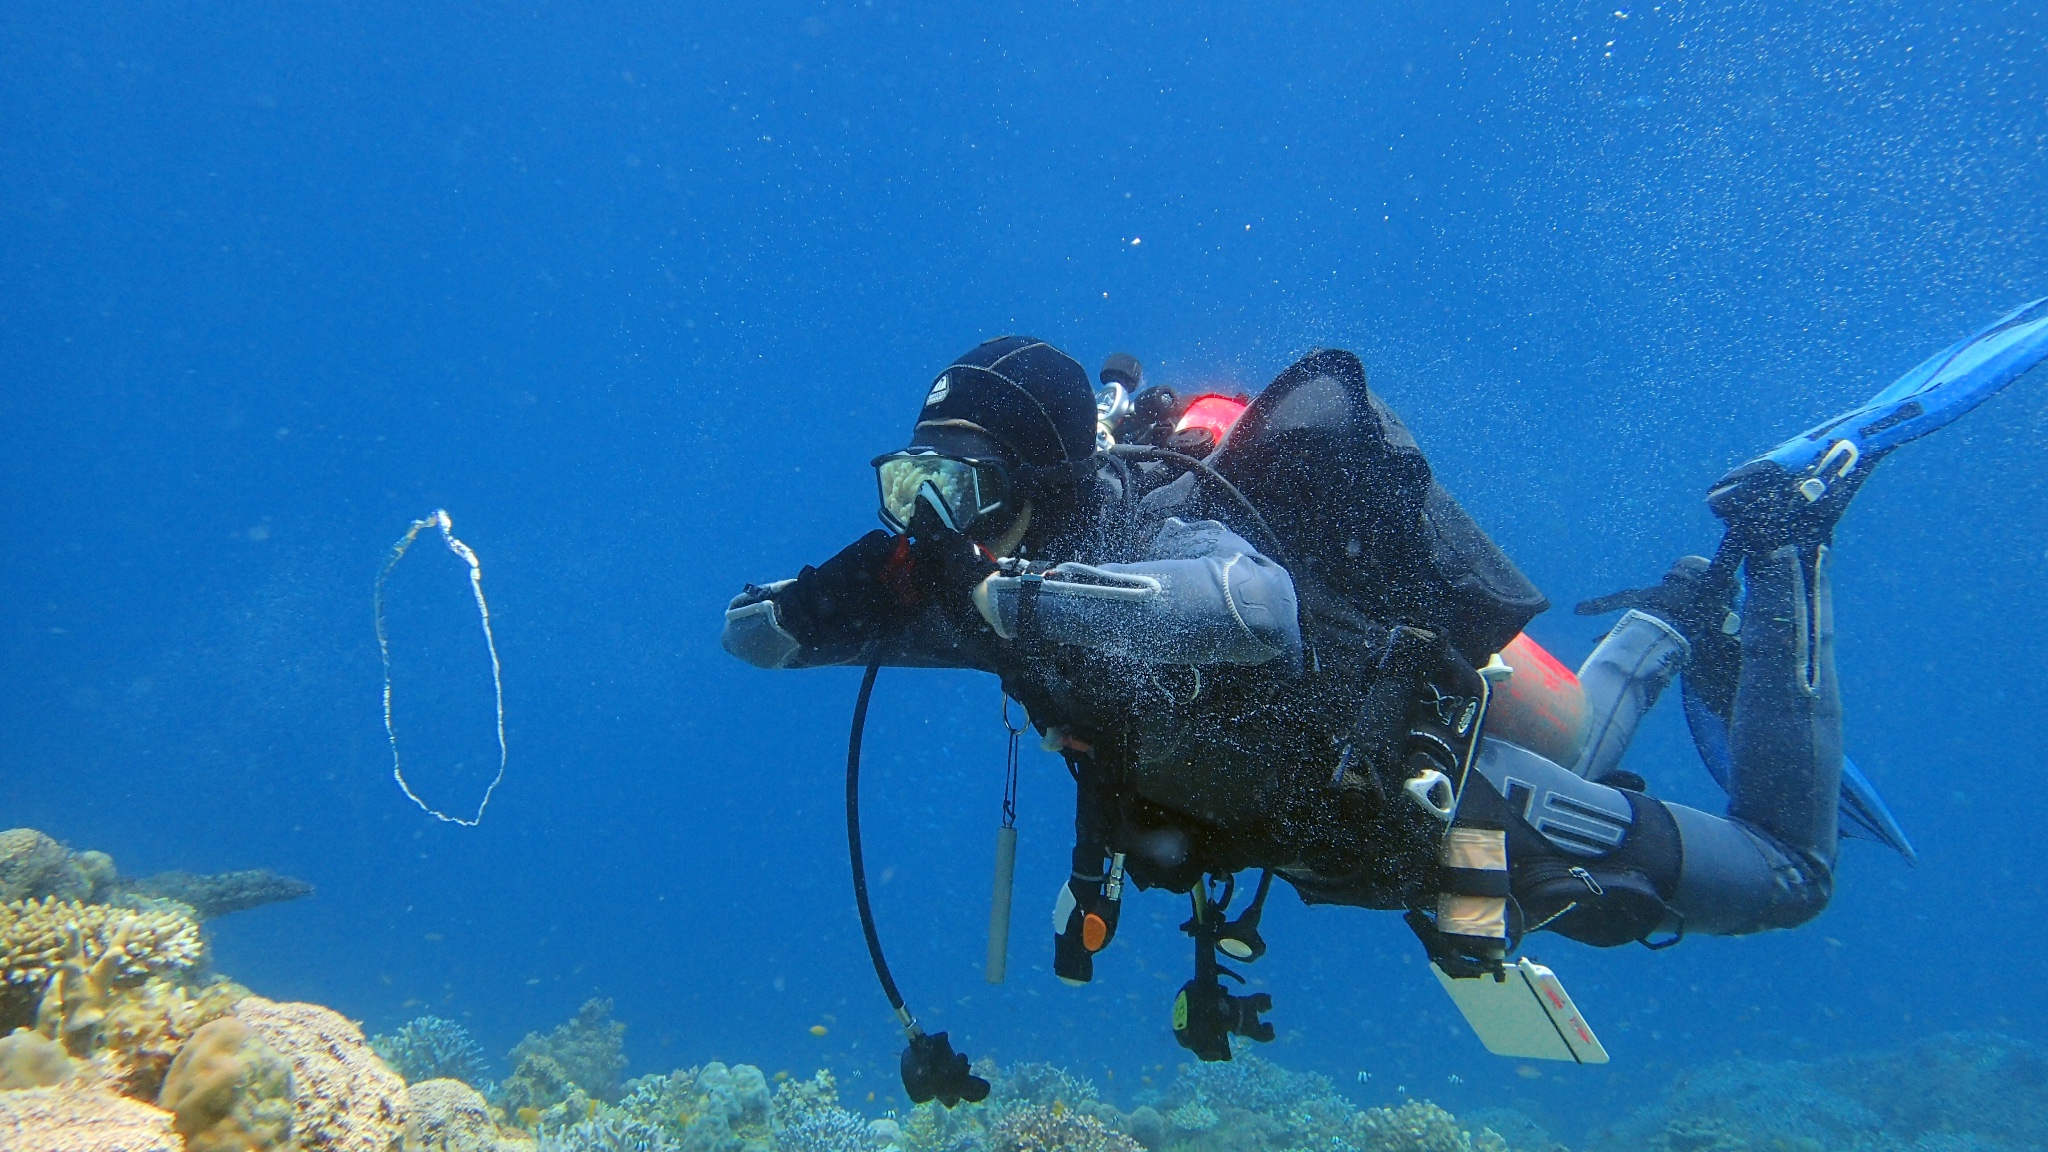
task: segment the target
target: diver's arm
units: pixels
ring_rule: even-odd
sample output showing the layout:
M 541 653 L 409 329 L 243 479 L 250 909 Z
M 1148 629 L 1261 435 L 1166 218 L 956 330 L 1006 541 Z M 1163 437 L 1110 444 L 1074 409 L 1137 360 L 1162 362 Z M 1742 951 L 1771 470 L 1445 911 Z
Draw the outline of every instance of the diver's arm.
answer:
M 940 659 L 917 660 L 918 639 L 938 627 L 930 612 L 920 612 L 890 581 L 902 561 L 899 537 L 874 530 L 824 563 L 803 569 L 797 577 L 746 589 L 727 606 L 721 643 L 727 652 L 757 667 L 773 669 L 855 663 L 870 642 L 883 642 L 888 663 L 945 663 Z
M 1079 646 L 1153 662 L 1184 664 L 1262 664 L 1279 658 L 1298 659 L 1302 644 L 1294 585 L 1288 572 L 1217 521 L 1166 519 L 1138 562 L 1098 565 L 1060 564 L 1036 578 L 999 572 L 976 589 L 975 599 L 985 618 L 1005 639 L 1026 638 Z

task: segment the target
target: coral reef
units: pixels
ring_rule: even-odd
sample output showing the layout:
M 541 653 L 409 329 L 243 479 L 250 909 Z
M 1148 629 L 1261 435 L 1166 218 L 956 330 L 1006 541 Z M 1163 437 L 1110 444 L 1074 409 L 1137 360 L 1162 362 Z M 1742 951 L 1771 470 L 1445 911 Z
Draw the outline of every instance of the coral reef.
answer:
M 513 1144 L 501 1130 L 482 1095 L 469 1085 L 455 1079 L 430 1079 L 410 1085 L 407 1090 L 408 1112 L 407 1152 L 505 1152 Z
M 196 923 L 185 917 L 49 897 L 0 904 L 0 978 L 15 986 L 40 987 L 66 967 L 86 969 L 111 960 L 106 976 L 113 982 L 139 982 L 152 976 L 183 971 L 202 962 L 204 949 Z
M 419 1017 L 400 1027 L 396 1033 L 371 1037 L 369 1043 L 380 1058 L 409 1083 L 446 1079 L 458 1080 L 477 1088 L 487 1083 L 482 1050 L 459 1023 L 429 1015 Z
M 2048 1147 L 2048 1054 L 2028 1042 L 1985 1032 L 1938 1035 L 1895 1051 L 1834 1057 L 1814 1063 L 1734 1061 L 1713 1065 L 1681 1077 L 1661 1101 L 1596 1135 L 1595 1149 L 1665 1152 L 1968 1152 Z
M 869 1147 L 867 1120 L 839 1105 L 836 1082 L 829 1071 L 819 1070 L 810 1081 L 787 1080 L 777 1089 L 770 1108 L 775 1145 L 782 1152 L 861 1152 Z
M 1412 1101 L 1395 1108 L 1373 1108 L 1360 1113 L 1354 1121 L 1353 1147 L 1391 1152 L 1505 1152 L 1506 1144 L 1497 1134 L 1483 1129 L 1477 1138 L 1461 1127 L 1455 1117 L 1432 1103 L 1425 1101 Z
M 548 1109 L 569 1097 L 565 1084 L 596 1100 L 610 1102 L 619 1099 L 626 1060 L 623 1053 L 624 1025 L 609 1019 L 612 1000 L 594 999 L 584 1002 L 576 1017 L 545 1035 L 530 1032 L 509 1054 L 514 1071 L 500 1087 L 503 1105 L 513 1112 L 521 1108 Z
M 988 1145 L 992 1152 L 1140 1152 L 1140 1145 L 1128 1136 L 1113 1130 L 1095 1117 L 1071 1110 L 1056 1104 L 1032 1104 L 1009 1109 L 991 1126 Z
M 588 1119 L 555 1132 L 541 1132 L 536 1144 L 536 1152 L 676 1152 L 676 1146 L 662 1128 L 632 1120 L 608 1117 L 603 1119 Z
M 97 1051 L 92 1058 L 96 1073 L 122 1094 L 139 1099 L 155 1099 L 171 1063 L 182 1045 L 204 1025 L 228 1015 L 238 1002 L 249 995 L 247 988 L 221 978 L 198 986 L 159 977 L 134 988 L 118 990 L 111 994 L 97 1028 Z
M 24 1028 L 0 1039 L 0 1090 L 56 1086 L 77 1075 L 79 1065 L 61 1044 L 39 1033 Z
M 56 840 L 34 829 L 17 828 L 0 832 L 0 903 L 51 897 L 68 900 L 82 900 L 91 894 L 97 862 L 74 863 L 72 853 Z
M 104 1090 L 60 1087 L 0 1091 L 0 1148 L 30 1152 L 182 1152 L 183 1143 L 173 1129 L 170 1113 Z
M 286 1148 L 291 1135 L 293 1114 L 291 1069 L 284 1059 L 240 1019 L 225 1017 L 203 1025 L 181 1048 L 166 1075 L 157 1104 L 174 1115 L 174 1128 L 184 1139 L 187 1152 L 249 1152 Z
M 234 1015 L 289 1063 L 291 1070 L 294 1132 L 300 1152 L 398 1152 L 406 1129 L 407 1094 L 404 1082 L 371 1051 L 358 1025 L 329 1009 L 315 1004 L 274 1002 L 250 995 L 235 1006 Z

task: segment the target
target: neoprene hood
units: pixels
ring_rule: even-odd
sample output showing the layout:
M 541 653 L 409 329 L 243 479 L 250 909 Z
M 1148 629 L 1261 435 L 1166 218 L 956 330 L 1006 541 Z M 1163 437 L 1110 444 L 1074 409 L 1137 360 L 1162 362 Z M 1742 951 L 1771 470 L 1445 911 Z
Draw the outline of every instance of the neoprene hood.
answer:
M 1021 336 L 1007 336 L 985 342 L 956 359 L 931 385 L 913 431 L 912 444 L 965 455 L 982 455 L 991 450 L 990 439 L 1010 465 L 1021 469 L 1051 469 L 1088 459 L 1095 451 L 1096 413 L 1094 390 L 1082 364 L 1042 340 Z

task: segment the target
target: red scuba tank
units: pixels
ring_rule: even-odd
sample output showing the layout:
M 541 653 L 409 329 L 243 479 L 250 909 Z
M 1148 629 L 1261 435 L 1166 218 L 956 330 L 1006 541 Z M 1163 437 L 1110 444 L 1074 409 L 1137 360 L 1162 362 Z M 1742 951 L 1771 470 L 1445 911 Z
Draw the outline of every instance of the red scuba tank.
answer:
M 1515 671 L 1505 682 L 1495 683 L 1485 721 L 1485 735 L 1518 745 L 1569 769 L 1578 761 L 1586 738 L 1586 703 L 1583 690 L 1575 674 L 1524 633 L 1516 635 L 1500 652 L 1500 660 Z

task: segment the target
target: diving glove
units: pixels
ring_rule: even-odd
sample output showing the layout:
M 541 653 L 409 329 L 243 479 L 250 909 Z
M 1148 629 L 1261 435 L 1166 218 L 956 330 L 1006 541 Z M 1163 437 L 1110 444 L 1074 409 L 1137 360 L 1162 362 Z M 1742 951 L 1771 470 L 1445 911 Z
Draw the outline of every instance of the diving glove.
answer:
M 921 598 L 942 604 L 964 602 L 981 582 L 998 570 L 995 561 L 969 537 L 947 526 L 929 503 L 921 500 L 908 528 L 910 577 Z
M 805 567 L 796 578 L 768 591 L 774 603 L 781 626 L 803 644 L 814 645 L 836 636 L 858 633 L 889 618 L 908 602 L 898 572 L 907 559 L 902 538 L 874 529 L 820 565 Z

